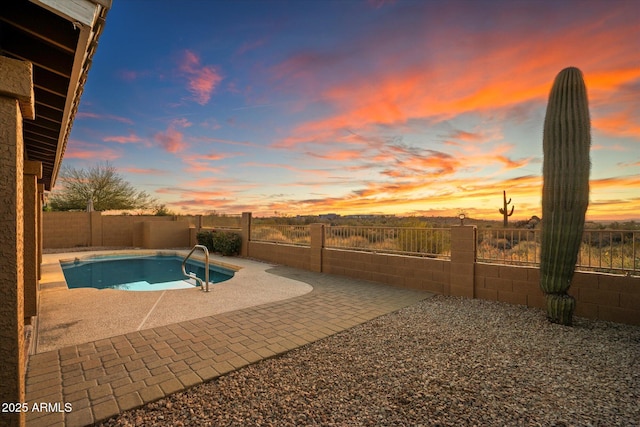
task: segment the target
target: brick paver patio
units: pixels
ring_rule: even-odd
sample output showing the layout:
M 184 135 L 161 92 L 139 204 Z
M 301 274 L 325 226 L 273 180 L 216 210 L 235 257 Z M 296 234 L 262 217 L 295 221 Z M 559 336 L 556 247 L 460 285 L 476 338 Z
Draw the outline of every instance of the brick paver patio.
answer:
M 30 356 L 27 375 L 27 403 L 31 406 L 45 404 L 41 412 L 29 411 L 26 423 L 30 426 L 85 426 L 212 379 L 242 367 L 313 342 L 427 298 L 431 293 L 396 288 L 376 283 L 276 266 L 269 272 L 312 284 L 313 291 L 302 296 L 231 312 L 126 334 Z

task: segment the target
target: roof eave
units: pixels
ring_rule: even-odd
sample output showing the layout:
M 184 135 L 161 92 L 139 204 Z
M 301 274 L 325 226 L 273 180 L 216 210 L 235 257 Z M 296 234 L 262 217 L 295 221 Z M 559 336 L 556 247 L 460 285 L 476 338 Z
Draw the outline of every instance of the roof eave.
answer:
M 74 57 L 72 70 L 59 134 L 55 161 L 49 186 L 46 190 L 50 190 L 54 187 L 61 165 L 72 126 L 80 101 L 99 38 L 102 33 L 107 13 L 111 6 L 111 0 L 29 0 L 47 9 L 69 21 L 80 29 L 80 33 Z

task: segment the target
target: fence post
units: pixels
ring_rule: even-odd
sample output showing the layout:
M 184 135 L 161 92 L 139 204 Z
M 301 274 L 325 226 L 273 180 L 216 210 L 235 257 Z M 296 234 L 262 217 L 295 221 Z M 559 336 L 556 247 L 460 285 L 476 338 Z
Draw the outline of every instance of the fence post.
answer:
M 251 233 L 251 228 L 252 212 L 243 212 L 241 220 L 241 234 L 242 238 L 241 251 L 241 257 L 249 257 L 249 244 Z
M 474 298 L 474 281 L 475 271 L 477 230 L 476 226 L 461 226 L 457 227 L 451 227 L 451 250 L 450 295 L 455 296 L 463 296 L 469 298 Z
M 310 225 L 310 267 L 311 271 L 322 272 L 322 253 L 324 246 L 324 224 L 320 223 L 315 223 Z

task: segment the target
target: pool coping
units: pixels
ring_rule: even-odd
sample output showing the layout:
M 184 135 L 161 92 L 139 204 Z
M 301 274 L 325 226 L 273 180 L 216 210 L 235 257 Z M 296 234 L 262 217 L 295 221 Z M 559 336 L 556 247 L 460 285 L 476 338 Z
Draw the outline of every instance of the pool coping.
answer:
M 96 256 L 96 252 L 100 252 L 100 255 L 118 255 L 124 257 L 130 257 L 144 255 L 151 255 L 176 256 L 180 257 L 184 256 L 187 251 L 186 249 L 138 249 L 136 250 L 129 249 L 121 251 L 117 250 L 110 251 L 108 250 L 82 252 L 87 255 L 63 259 L 62 257 L 58 260 L 60 263 L 67 262 L 72 262 L 77 259 L 83 260 L 92 258 Z M 210 263 L 215 265 L 235 271 L 240 271 L 243 267 L 218 260 L 216 254 L 210 254 Z M 205 262 L 205 256 L 195 253 L 190 257 L 198 261 Z

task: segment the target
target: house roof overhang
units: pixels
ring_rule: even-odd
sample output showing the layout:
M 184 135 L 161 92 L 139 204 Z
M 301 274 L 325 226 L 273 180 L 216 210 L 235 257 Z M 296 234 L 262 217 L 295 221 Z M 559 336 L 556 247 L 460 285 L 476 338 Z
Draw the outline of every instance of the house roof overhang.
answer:
M 51 190 L 55 184 L 71 129 L 97 45 L 104 26 L 106 15 L 111 6 L 112 0 L 5 0 L 0 3 L 0 55 L 33 63 L 33 79 L 35 99 L 35 120 L 24 120 L 23 131 L 26 160 L 42 162 L 42 177 L 39 181 L 47 190 Z

